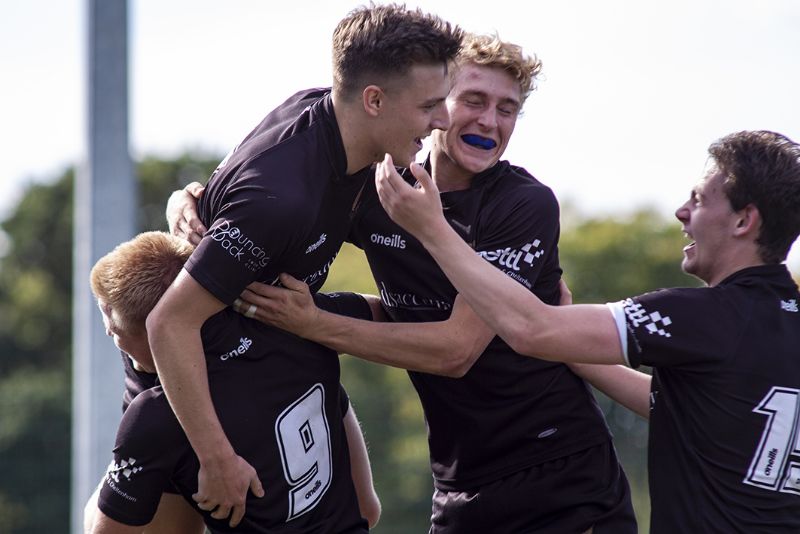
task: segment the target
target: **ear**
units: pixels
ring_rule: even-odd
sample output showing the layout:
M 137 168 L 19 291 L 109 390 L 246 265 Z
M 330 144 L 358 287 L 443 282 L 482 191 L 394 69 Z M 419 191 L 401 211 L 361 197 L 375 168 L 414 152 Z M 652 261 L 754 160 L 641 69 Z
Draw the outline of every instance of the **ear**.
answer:
M 381 88 L 375 85 L 369 85 L 363 90 L 362 95 L 363 107 L 367 114 L 373 117 L 377 117 L 380 113 L 384 103 L 385 95 Z
M 741 237 L 752 233 L 753 239 L 757 238 L 761 228 L 762 220 L 758 208 L 753 204 L 748 204 L 736 213 L 736 225 L 734 229 L 734 236 Z

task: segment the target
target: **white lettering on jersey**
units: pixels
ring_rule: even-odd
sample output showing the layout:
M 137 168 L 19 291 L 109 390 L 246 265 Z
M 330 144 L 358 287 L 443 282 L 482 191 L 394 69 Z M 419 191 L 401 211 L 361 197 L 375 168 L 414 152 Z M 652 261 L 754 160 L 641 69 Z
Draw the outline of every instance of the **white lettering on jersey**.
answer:
M 325 241 L 327 237 L 328 236 L 324 233 L 323 233 L 316 242 L 312 244 L 306 249 L 305 254 L 308 254 L 312 252 L 321 246 Z
M 398 234 L 394 234 L 391 236 L 386 236 L 375 233 L 373 233 L 370 237 L 371 242 L 377 244 L 393 248 L 402 249 L 406 249 L 406 243 L 404 239 Z
M 244 337 L 239 339 L 240 345 L 236 348 L 220 356 L 220 360 L 225 361 L 229 359 L 237 356 L 242 355 L 251 347 L 253 343 L 251 339 Z
M 256 244 L 241 231 L 238 227 L 232 226 L 229 221 L 224 221 L 219 225 L 212 229 L 211 238 L 216 242 L 233 257 L 238 261 L 243 262 L 246 268 L 254 272 L 267 265 L 270 259 L 263 247 Z
M 792 299 L 788 301 L 781 301 L 781 309 L 788 312 L 792 312 L 797 313 L 798 311 L 798 305 L 796 299 Z
M 659 311 L 650 313 L 640 304 L 635 302 L 630 298 L 623 301 L 623 308 L 627 318 L 635 328 L 641 327 L 642 323 L 649 334 L 657 334 L 668 338 L 672 335 L 665 328 L 673 323 L 669 316 L 662 317 Z
M 540 248 L 541 242 L 538 238 L 533 241 L 523 246 L 519 249 L 513 249 L 508 247 L 491 251 L 477 251 L 477 254 L 489 262 L 497 264 L 499 267 L 519 271 L 521 262 L 525 263 L 532 266 L 536 259 L 544 255 L 544 250 Z

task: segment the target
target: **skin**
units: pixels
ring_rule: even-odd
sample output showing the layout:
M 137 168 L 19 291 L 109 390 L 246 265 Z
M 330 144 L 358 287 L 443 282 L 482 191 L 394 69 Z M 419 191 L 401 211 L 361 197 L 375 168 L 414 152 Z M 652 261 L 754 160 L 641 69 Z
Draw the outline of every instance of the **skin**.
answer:
M 151 533 L 164 534 L 186 534 L 205 531 L 203 520 L 181 495 L 163 493 L 158 508 L 152 522 L 145 526 L 131 526 L 123 524 L 107 516 L 97 507 L 98 488 L 86 505 L 84 512 L 84 528 L 87 533 L 96 534 L 147 534 Z M 377 524 L 381 513 L 381 504 L 374 487 L 367 449 L 355 411 L 350 405 L 343 420 L 349 450 L 352 476 L 361 514 L 368 522 L 371 529 Z M 121 322 L 118 313 L 101 300 L 97 300 L 108 336 L 112 337 L 117 347 L 126 352 L 131 358 L 136 369 L 151 372 L 154 367 L 152 353 L 147 342 L 147 332 L 143 329 L 134 329 L 131 333 L 120 327 Z
M 281 281 L 285 289 L 258 283 L 252 283 L 242 295 L 242 313 L 252 304 L 256 306 L 255 318 L 343 352 L 371 361 L 406 369 L 453 377 L 463 376 L 471 367 L 495 335 L 463 299 L 456 297 L 451 321 L 407 324 L 362 321 L 325 312 L 315 307 L 306 285 L 287 275 L 281 275 Z M 474 175 L 495 165 L 502 155 L 513 132 L 522 103 L 521 89 L 517 81 L 503 69 L 470 64 L 460 66 L 455 73 L 452 88 L 446 100 L 450 126 L 446 131 L 440 130 L 434 132 L 431 155 L 433 178 L 443 190 L 458 190 L 468 188 Z M 197 220 L 194 198 L 203 192 L 199 184 L 193 184 L 184 191 L 173 194 L 168 205 L 168 219 L 174 234 L 197 243 L 205 229 Z M 492 150 L 478 149 L 464 142 L 463 135 L 480 135 L 497 143 Z M 383 317 L 379 300 L 370 296 L 374 317 L 379 320 Z
M 420 240 L 464 298 L 470 303 L 483 320 L 519 353 L 550 360 L 582 364 L 625 364 L 622 349 L 613 318 L 605 305 L 547 306 L 531 293 L 520 290 L 517 284 L 474 254 L 445 221 L 436 185 L 419 165 L 411 167 L 421 186 L 413 189 L 395 171 L 388 154 L 375 173 L 380 201 L 393 219 Z M 763 265 L 756 242 L 761 226 L 760 214 L 753 204 L 736 211 L 732 209 L 722 187 L 724 177 L 713 165 L 692 191 L 690 197 L 675 213 L 686 235 L 695 241 L 684 249 L 683 269 L 713 286 L 731 274 L 746 267 Z M 614 390 L 611 396 L 622 400 L 638 413 L 645 415 L 650 386 L 640 376 L 628 381 L 613 369 L 600 370 L 594 376 Z
M 245 501 L 248 489 L 259 497 L 263 495 L 263 489 L 252 467 L 237 454 L 225 436 L 210 399 L 204 358 L 200 341 L 200 328 L 206 319 L 223 308 L 224 304 L 199 284 L 184 269 L 147 318 L 149 342 L 162 384 L 173 409 L 201 463 L 198 479 L 199 490 L 193 497 L 202 510 L 214 510 L 212 517 L 219 519 L 230 517 L 230 526 L 237 525 L 245 513 Z M 437 128 L 448 128 L 449 121 L 443 102 L 450 89 L 446 65 L 415 65 L 404 76 L 391 79 L 382 87 L 372 85 L 365 87 L 358 99 L 348 99 L 334 92 L 333 102 L 348 161 L 348 173 L 354 172 L 376 161 L 386 152 L 392 153 L 400 161 L 411 161 L 421 146 L 421 139 Z

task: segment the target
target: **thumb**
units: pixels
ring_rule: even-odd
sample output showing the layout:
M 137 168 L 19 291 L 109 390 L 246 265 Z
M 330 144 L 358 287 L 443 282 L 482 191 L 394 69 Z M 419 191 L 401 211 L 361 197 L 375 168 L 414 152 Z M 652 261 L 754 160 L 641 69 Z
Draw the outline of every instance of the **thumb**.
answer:
M 295 278 L 287 273 L 281 273 L 280 277 L 280 281 L 283 286 L 287 289 L 298 291 L 304 291 L 307 287 L 305 283 Z
M 205 188 L 203 185 L 195 181 L 185 186 L 184 190 L 188 192 L 194 198 L 199 200 L 204 192 Z

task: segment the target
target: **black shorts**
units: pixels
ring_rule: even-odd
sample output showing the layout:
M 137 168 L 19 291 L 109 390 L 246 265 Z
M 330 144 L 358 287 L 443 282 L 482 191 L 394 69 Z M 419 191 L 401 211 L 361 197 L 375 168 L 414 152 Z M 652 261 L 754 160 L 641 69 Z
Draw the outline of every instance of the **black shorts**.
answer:
M 537 533 L 567 534 L 584 533 L 593 527 L 593 534 L 638 534 L 637 525 L 631 501 L 630 487 L 611 443 L 607 442 L 571 455 L 533 466 L 470 491 L 459 492 L 434 490 L 430 534 L 506 533 L 510 534 Z

